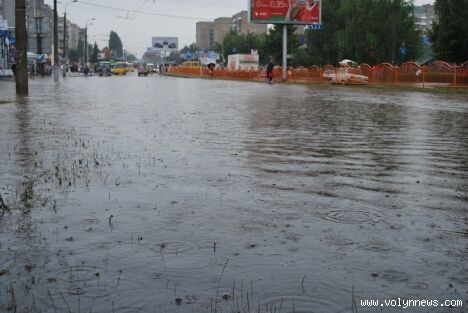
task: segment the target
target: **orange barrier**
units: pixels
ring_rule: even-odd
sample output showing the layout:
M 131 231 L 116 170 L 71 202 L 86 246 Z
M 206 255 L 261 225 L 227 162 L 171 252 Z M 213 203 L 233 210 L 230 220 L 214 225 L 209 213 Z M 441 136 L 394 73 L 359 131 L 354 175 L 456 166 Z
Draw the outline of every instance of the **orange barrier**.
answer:
M 451 65 L 442 61 L 437 61 L 428 66 L 420 66 L 413 62 L 407 62 L 397 66 L 387 63 L 371 66 L 367 64 L 362 64 L 357 68 L 349 68 L 349 72 L 353 74 L 367 76 L 369 84 L 400 85 L 429 86 L 452 87 L 468 87 L 468 61 L 459 66 L 455 65 Z M 169 72 L 175 74 L 191 76 L 209 77 L 225 79 L 265 81 L 267 79 L 265 69 L 251 70 L 238 70 L 216 69 L 211 71 L 205 67 L 201 68 L 197 66 L 193 67 L 176 66 L 169 68 Z M 288 67 L 287 72 L 287 81 L 302 83 L 327 83 L 330 79 L 330 75 L 339 75 L 338 69 L 330 65 L 326 65 L 322 68 L 314 65 L 308 68 L 303 67 L 293 68 Z M 282 81 L 282 67 L 275 67 L 273 74 L 274 81 Z M 327 74 L 328 78 L 324 77 L 325 71 Z

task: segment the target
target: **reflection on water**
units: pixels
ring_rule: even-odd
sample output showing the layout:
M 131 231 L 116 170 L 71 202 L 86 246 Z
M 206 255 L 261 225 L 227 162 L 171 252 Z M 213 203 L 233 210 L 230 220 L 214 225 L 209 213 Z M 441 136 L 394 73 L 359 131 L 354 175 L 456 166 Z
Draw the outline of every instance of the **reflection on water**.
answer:
M 354 295 L 359 312 L 375 312 L 359 306 L 359 299 L 466 299 L 468 288 L 466 260 L 468 254 L 467 235 L 468 101 L 462 96 L 445 96 L 415 93 L 392 93 L 344 87 L 329 88 L 178 79 L 161 77 L 65 78 L 57 85 L 43 78 L 31 82 L 31 97 L 0 107 L 0 193 L 13 210 L 0 216 L 0 311 L 51 312 L 160 312 L 349 312 Z M 453 312 L 463 312 L 463 308 L 453 308 Z M 416 307 L 412 312 L 426 312 Z

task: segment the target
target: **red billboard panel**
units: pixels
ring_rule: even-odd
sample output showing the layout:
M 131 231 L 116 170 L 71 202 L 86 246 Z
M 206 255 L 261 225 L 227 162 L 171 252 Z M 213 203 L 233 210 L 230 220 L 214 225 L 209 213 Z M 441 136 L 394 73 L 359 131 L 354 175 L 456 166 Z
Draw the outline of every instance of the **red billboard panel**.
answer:
M 321 0 L 250 0 L 250 21 L 253 23 L 288 24 L 321 24 Z

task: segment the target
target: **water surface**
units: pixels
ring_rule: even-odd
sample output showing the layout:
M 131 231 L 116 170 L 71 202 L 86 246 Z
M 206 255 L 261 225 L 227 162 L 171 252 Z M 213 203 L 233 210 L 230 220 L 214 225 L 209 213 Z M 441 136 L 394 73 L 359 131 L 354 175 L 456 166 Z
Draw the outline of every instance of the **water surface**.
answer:
M 126 77 L 67 78 L 56 84 L 50 79 L 31 80 L 30 97 L 0 106 L 0 195 L 11 210 L 0 217 L 0 311 L 39 312 L 236 312 L 352 312 L 353 297 L 359 312 L 376 312 L 360 306 L 360 299 L 468 299 L 468 193 L 468 99 L 464 96 L 374 90 L 363 88 L 302 86 L 156 77 L 139 78 L 133 75 Z M 14 98 L 14 83 L 0 82 L 0 97 Z M 467 302 L 463 308 L 453 308 L 449 312 L 466 312 Z M 411 312 L 428 312 L 428 308 L 412 308 Z M 447 312 L 441 306 L 429 312 Z M 402 311 L 384 308 L 383 312 Z

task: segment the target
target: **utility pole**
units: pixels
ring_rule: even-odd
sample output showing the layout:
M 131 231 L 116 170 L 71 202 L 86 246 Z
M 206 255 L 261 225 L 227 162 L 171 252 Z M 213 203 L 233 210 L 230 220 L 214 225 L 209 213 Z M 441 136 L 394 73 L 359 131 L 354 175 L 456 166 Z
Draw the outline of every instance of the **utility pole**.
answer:
M 282 73 L 282 78 L 285 82 L 287 79 L 287 38 L 288 34 L 287 29 L 287 24 L 283 25 L 283 57 L 282 64 L 283 62 Z
M 87 30 L 88 26 L 93 20 L 94 22 L 95 18 L 92 18 L 88 20 L 85 26 L 85 34 L 84 51 L 84 62 L 83 67 L 86 67 L 88 59 L 88 45 L 87 40 L 88 42 L 87 35 Z
M 26 5 L 25 0 L 16 0 L 15 4 L 16 8 L 15 15 L 16 48 L 16 73 L 15 77 L 16 81 L 16 95 L 28 95 L 28 79 L 27 56 L 27 40 L 26 17 Z
M 57 4 L 57 0 L 54 0 L 54 81 L 57 82 L 59 81 L 59 64 L 58 45 L 58 21 Z
M 85 28 L 85 32 L 84 49 L 84 53 L 83 68 L 85 68 L 87 64 L 88 57 L 87 53 L 88 55 L 88 51 L 87 36 L 87 24 Z
M 64 26 L 63 43 L 63 49 L 62 53 L 64 61 L 65 64 L 67 61 L 67 52 L 66 54 L 67 48 L 67 25 L 66 12 L 66 8 L 65 10 L 63 20 Z

